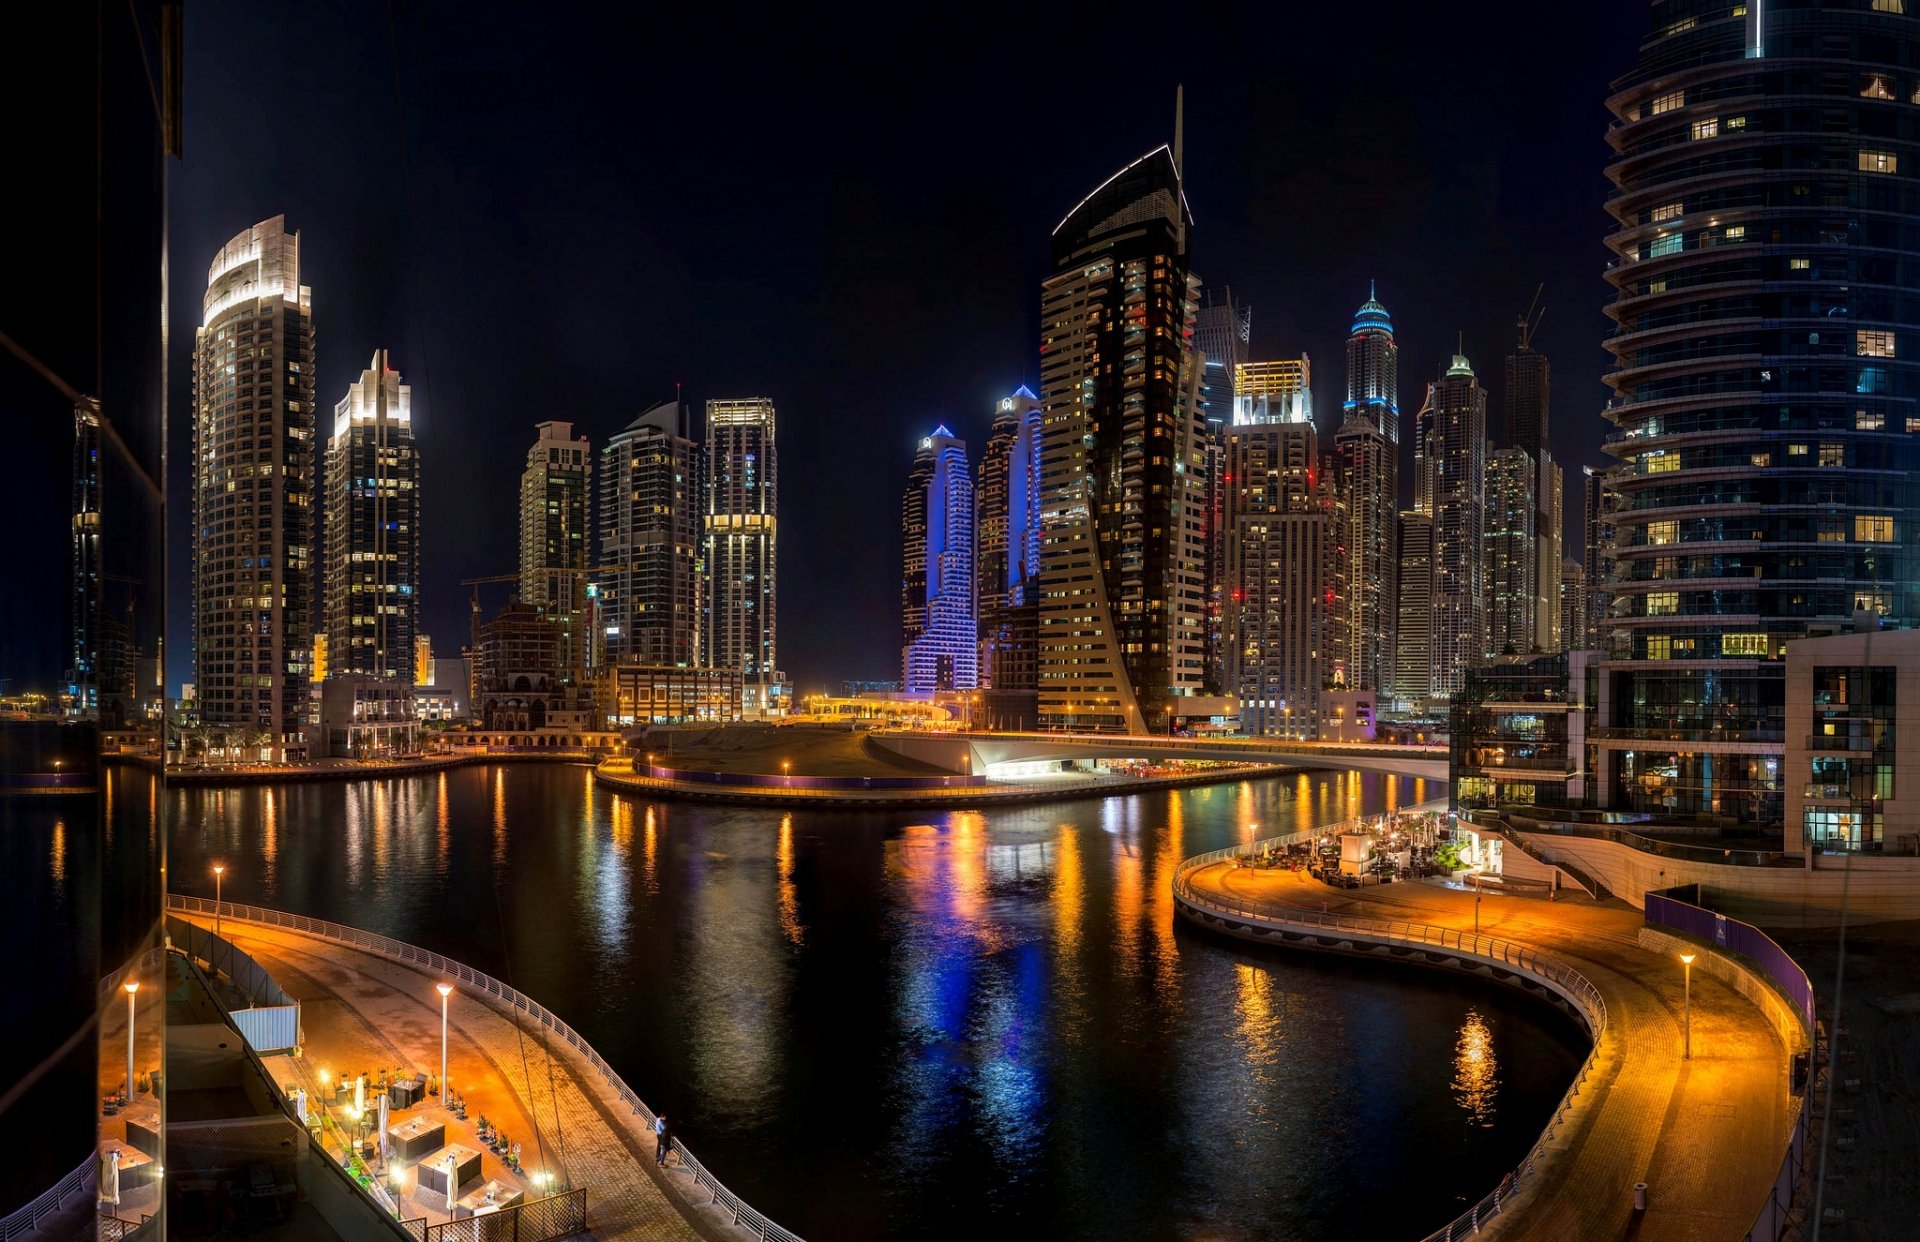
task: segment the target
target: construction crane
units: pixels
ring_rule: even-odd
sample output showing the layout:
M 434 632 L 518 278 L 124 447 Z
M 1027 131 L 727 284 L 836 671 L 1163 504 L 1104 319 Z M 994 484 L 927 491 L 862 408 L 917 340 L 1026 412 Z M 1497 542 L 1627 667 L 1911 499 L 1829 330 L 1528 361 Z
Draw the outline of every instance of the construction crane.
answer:
M 1531 349 L 1531 338 L 1544 316 L 1545 308 L 1540 305 L 1544 287 L 1543 282 L 1537 286 L 1535 294 L 1527 312 L 1516 323 L 1519 333 L 1519 344 L 1522 351 Z
M 478 634 L 481 612 L 479 589 L 481 585 L 505 583 L 510 582 L 516 583 L 520 581 L 520 574 L 510 574 L 479 577 L 460 580 L 460 585 L 473 587 L 470 618 L 470 642 L 473 649 L 478 650 Z

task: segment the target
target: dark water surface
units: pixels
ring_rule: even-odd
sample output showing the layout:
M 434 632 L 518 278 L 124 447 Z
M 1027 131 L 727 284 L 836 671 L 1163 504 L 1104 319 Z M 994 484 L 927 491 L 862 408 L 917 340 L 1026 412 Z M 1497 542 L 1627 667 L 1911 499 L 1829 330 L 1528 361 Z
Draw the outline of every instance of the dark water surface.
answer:
M 1439 786 L 1358 774 L 1330 774 L 983 812 L 800 813 L 649 802 L 597 789 L 584 768 L 525 765 L 466 769 L 402 780 L 169 793 L 174 890 L 211 896 L 211 860 L 226 860 L 225 896 L 360 926 L 453 955 L 535 996 L 583 1033 L 721 1178 L 768 1215 L 811 1239 L 936 1236 L 993 1229 L 1011 1237 L 1417 1238 L 1484 1193 L 1525 1151 L 1576 1068 L 1583 1040 L 1569 1021 L 1519 995 L 1410 968 L 1283 953 L 1216 940 L 1176 922 L 1169 886 L 1181 858 L 1235 842 L 1438 796 Z

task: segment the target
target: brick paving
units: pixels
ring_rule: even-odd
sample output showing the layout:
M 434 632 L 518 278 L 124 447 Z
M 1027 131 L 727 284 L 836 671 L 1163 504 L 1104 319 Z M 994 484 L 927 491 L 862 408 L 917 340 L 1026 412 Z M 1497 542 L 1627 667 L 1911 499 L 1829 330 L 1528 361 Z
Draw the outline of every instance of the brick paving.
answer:
M 454 1120 L 435 1098 L 399 1117 L 426 1116 L 448 1123 L 447 1139 L 482 1151 L 482 1176 L 520 1187 L 528 1185 L 474 1138 L 471 1124 L 484 1115 L 520 1142 L 524 1171 L 552 1170 L 561 1183 L 586 1188 L 591 1237 L 636 1242 L 681 1242 L 737 1236 L 727 1216 L 702 1207 L 708 1195 L 674 1166 L 663 1172 L 654 1166 L 652 1135 L 575 1051 L 531 1025 L 522 1040 L 508 1009 L 476 993 L 456 988 L 449 1008 L 448 1077 L 467 1105 L 469 1123 Z M 302 1081 L 312 1089 L 322 1068 L 336 1076 L 397 1066 L 438 1077 L 440 1052 L 439 975 L 322 938 L 227 917 L 224 935 L 263 966 L 302 1005 L 303 1055 L 267 1058 L 276 1081 Z M 409 1182 L 405 1215 L 444 1219 L 441 1197 L 429 1191 L 422 1200 Z
M 1632 1238 L 1649 1242 L 1742 1237 L 1759 1212 L 1786 1149 L 1790 1112 L 1787 1053 L 1763 1015 L 1735 991 L 1696 970 L 1692 990 L 1693 1059 L 1681 1060 L 1683 973 L 1678 963 L 1638 947 L 1642 915 L 1620 903 L 1488 892 L 1480 900 L 1479 931 L 1541 948 L 1567 961 L 1596 985 L 1607 1002 L 1609 1022 L 1582 1107 L 1549 1145 L 1550 1154 L 1533 1187 L 1492 1223 L 1506 1237 L 1564 1240 Z M 1423 882 L 1336 891 L 1300 873 L 1247 869 L 1219 863 L 1190 877 L 1195 888 L 1241 905 L 1403 919 L 1470 931 L 1475 927 L 1473 891 Z M 1631 1210 L 1633 1184 L 1649 1182 L 1649 1208 L 1642 1214 Z M 1488 1170 L 1489 1186 L 1505 1170 Z

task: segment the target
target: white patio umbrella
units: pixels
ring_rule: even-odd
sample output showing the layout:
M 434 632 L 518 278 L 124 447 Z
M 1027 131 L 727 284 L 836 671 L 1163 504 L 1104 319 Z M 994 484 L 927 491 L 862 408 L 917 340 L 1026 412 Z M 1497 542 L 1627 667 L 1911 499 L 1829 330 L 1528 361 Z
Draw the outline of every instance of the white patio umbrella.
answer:
M 308 1101 L 307 1092 L 303 1087 L 295 1090 L 294 1101 L 295 1109 L 299 1120 L 303 1127 L 309 1124 L 307 1105 Z
M 389 1117 L 389 1096 L 383 1091 L 378 1097 L 378 1144 L 381 1157 L 383 1161 L 389 1158 L 389 1137 L 388 1133 Z
M 117 1206 L 120 1202 L 119 1181 L 119 1169 L 121 1154 L 118 1148 L 110 1148 L 102 1153 L 102 1165 L 100 1173 L 99 1200 Z
M 365 1110 L 365 1099 L 366 1077 L 362 1073 L 356 1078 L 354 1086 L 354 1104 L 356 1113 L 363 1115 Z
M 445 1158 L 446 1178 L 446 1210 L 451 1218 L 456 1214 L 455 1202 L 458 1189 L 455 1182 L 456 1170 L 456 1161 L 454 1155 L 450 1154 Z

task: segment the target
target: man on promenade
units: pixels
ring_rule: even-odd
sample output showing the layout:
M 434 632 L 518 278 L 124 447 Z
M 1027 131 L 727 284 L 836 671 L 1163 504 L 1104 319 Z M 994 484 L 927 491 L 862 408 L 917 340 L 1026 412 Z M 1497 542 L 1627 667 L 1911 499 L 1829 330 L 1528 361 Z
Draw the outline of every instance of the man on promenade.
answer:
M 656 1137 L 656 1164 L 663 1167 L 666 1161 L 667 1155 L 671 1147 L 671 1136 L 666 1116 L 660 1113 L 656 1118 L 654 1125 L 654 1129 Z

